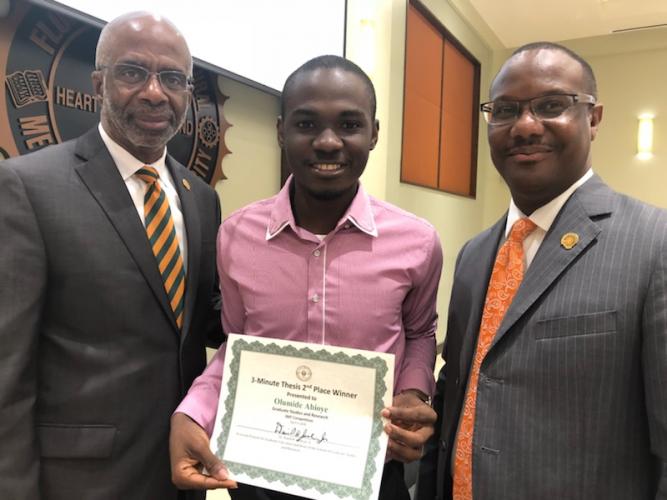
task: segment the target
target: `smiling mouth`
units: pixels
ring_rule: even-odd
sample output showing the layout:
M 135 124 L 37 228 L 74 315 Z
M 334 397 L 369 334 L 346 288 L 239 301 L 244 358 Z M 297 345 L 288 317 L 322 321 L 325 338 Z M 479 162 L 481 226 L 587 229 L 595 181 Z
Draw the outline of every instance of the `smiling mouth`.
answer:
M 144 122 L 151 123 L 161 123 L 170 121 L 170 117 L 168 116 L 147 116 L 143 115 L 145 116 L 137 116 L 137 119 Z
M 135 124 L 141 129 L 148 133 L 162 133 L 166 130 L 171 126 L 171 121 L 169 117 L 145 116 L 136 116 L 135 119 Z
M 547 146 L 538 146 L 532 145 L 530 146 L 519 146 L 510 148 L 508 152 L 508 156 L 527 156 L 527 157 L 549 153 L 553 150 Z
M 330 173 L 339 171 L 343 169 L 343 164 L 339 163 L 311 163 L 312 168 L 319 172 L 325 172 Z

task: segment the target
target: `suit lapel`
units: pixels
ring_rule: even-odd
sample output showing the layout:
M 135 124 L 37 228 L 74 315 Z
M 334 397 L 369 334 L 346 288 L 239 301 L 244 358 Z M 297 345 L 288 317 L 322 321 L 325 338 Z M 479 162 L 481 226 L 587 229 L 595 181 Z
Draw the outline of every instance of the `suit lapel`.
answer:
M 187 180 L 184 175 L 184 169 L 176 168 L 177 162 L 168 155 L 166 163 L 175 185 L 181 204 L 187 238 L 187 263 L 184 320 L 182 332 L 183 339 L 187 335 L 192 319 L 199 278 L 199 267 L 201 248 L 201 224 L 199 211 L 192 190 L 185 187 L 191 185 L 191 181 Z
M 595 175 L 574 193 L 560 211 L 540 247 L 527 273 L 495 336 L 491 349 L 497 344 L 508 331 L 563 273 L 596 239 L 601 230 L 600 226 L 594 222 L 591 218 L 611 212 L 611 190 Z M 580 239 L 574 247 L 568 250 L 561 243 L 561 238 L 567 233 L 576 233 Z
M 467 328 L 463 336 L 459 361 L 459 380 L 468 380 L 468 374 L 477 342 L 488 284 L 500 241 L 501 241 L 506 223 L 506 215 L 491 227 L 488 234 L 477 241 L 473 240 L 470 244 L 469 252 L 466 258 L 466 263 L 474 263 L 474 268 L 468 269 L 467 273 L 473 274 L 473 278 L 468 281 L 470 288 L 470 318 L 475 318 L 475 321 L 467 321 Z M 478 279 L 479 270 L 486 273 L 483 280 Z M 465 384 L 460 385 L 465 388 Z
M 156 260 L 148 241 L 146 233 L 124 182 L 96 128 L 77 139 L 75 154 L 84 161 L 75 167 L 81 179 L 107 216 L 135 261 L 139 269 L 164 311 L 177 334 L 178 332 L 173 313 L 168 302 L 163 282 L 156 264 Z

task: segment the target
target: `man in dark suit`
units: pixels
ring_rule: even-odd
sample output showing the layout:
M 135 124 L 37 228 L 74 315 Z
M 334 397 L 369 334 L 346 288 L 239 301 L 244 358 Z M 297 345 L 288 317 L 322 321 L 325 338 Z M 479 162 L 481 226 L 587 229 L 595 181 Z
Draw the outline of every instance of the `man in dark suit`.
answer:
M 418 491 L 419 500 L 447 499 L 504 500 L 508 499 L 629 500 L 667 498 L 667 282 L 667 213 L 611 190 L 591 169 L 591 146 L 602 117 L 593 71 L 582 58 L 560 45 L 539 43 L 521 47 L 506 61 L 492 83 L 489 103 L 483 104 L 493 162 L 513 195 L 509 211 L 493 226 L 467 243 L 458 256 L 450 305 L 444 358 L 446 363 L 439 376 L 434 406 L 440 417 L 421 463 Z M 521 224 L 530 234 L 513 245 L 521 257 L 511 279 L 502 284 L 499 248 L 506 239 L 512 249 L 514 221 L 526 218 Z M 516 293 L 500 316 L 506 298 L 497 296 L 498 286 Z M 498 323 L 490 336 L 487 327 L 499 315 Z
M 165 146 L 183 122 L 191 94 L 192 59 L 185 41 L 170 21 L 144 13 L 132 13 L 113 20 L 101 33 L 92 77 L 96 94 L 102 98 L 101 125 L 77 139 L 0 164 L 0 275 L 2 279 L 0 293 L 0 499 L 173 500 L 180 495 L 170 480 L 168 443 L 169 417 L 205 364 L 205 338 L 219 344 L 222 334 L 216 309 L 215 240 L 220 217 L 218 197 L 212 189 L 167 154 Z

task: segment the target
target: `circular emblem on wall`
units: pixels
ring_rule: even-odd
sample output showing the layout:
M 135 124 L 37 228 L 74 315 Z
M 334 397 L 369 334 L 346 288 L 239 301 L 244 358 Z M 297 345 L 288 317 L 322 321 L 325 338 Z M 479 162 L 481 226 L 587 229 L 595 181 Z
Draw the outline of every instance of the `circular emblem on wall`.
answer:
M 90 76 L 94 68 L 95 50 L 100 29 L 48 9 L 19 2 L 10 16 L 0 21 L 0 72 L 5 82 L 5 96 L 0 105 L 0 158 L 25 154 L 49 145 L 78 137 L 98 123 L 102 103 L 94 93 Z M 216 75 L 196 66 L 193 73 L 194 91 L 185 122 L 168 144 L 169 153 L 210 184 L 225 178 L 221 167 L 222 159 L 229 151 L 224 143 L 224 135 L 229 125 L 225 119 L 222 110 L 226 97 L 218 92 Z
M 312 372 L 311 370 L 308 366 L 304 365 L 300 365 L 296 370 L 296 375 L 299 380 L 303 382 L 307 382 L 312 376 Z
M 209 116 L 204 116 L 199 122 L 198 127 L 198 131 L 200 142 L 210 148 L 214 148 L 217 144 L 219 140 L 219 130 L 216 122 Z

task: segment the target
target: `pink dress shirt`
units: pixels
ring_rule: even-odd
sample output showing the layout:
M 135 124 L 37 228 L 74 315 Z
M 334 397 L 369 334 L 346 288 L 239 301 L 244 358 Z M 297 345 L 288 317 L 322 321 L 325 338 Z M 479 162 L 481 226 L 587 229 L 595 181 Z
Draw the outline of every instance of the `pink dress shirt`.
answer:
M 278 195 L 250 205 L 234 213 L 222 224 L 218 236 L 217 262 L 223 303 L 222 320 L 225 332 L 357 348 L 395 354 L 395 394 L 413 387 L 431 396 L 434 387 L 435 333 L 437 321 L 436 297 L 442 264 L 442 251 L 436 231 L 428 222 L 389 204 L 367 196 L 361 185 L 347 212 L 332 231 L 322 239 L 295 224 L 289 197 L 290 178 Z M 187 414 L 211 434 L 216 416 L 225 352 L 223 344 L 176 411 Z

